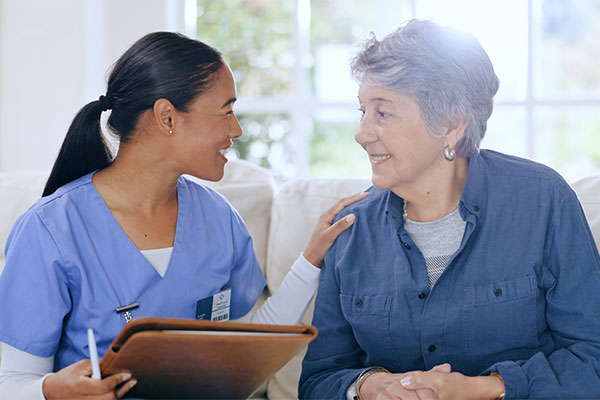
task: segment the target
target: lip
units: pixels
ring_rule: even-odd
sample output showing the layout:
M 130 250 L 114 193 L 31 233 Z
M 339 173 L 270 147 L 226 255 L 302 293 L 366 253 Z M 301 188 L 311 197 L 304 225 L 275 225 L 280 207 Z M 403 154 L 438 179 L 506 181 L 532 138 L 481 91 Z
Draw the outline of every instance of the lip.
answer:
M 372 165 L 373 164 L 381 164 L 387 162 L 393 157 L 389 154 L 381 154 L 369 153 L 369 159 Z
M 228 160 L 223 153 L 228 150 L 228 149 L 232 147 L 232 143 L 230 143 L 226 146 L 221 148 L 217 153 L 220 158 L 225 162 L 229 161 Z

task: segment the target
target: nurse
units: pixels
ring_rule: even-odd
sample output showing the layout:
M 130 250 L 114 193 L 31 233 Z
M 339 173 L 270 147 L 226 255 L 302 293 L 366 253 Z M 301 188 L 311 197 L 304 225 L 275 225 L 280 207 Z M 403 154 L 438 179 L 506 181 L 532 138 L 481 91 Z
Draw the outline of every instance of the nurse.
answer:
M 240 216 L 221 195 L 182 176 L 187 174 L 211 181 L 221 180 L 227 159 L 224 154 L 242 131 L 232 109 L 237 97 L 233 74 L 218 51 L 200 42 L 175 33 L 161 32 L 145 35 L 120 57 L 109 76 L 106 94 L 83 107 L 73 120 L 46 185 L 42 198 L 17 220 L 6 244 L 6 265 L 0 280 L 0 312 L 5 323 L 0 327 L 0 341 L 4 343 L 0 379 L 0 397 L 28 399 L 120 398 L 137 383 L 134 377 L 125 372 L 97 380 L 91 378 L 86 328 L 94 328 L 101 357 L 130 317 L 157 316 L 194 319 L 198 302 L 222 292 L 231 299 L 225 317 L 251 322 L 292 324 L 298 323 L 316 289 L 323 256 L 338 234 L 354 222 L 353 215 L 331 224 L 336 213 L 365 194 L 341 200 L 321 218 L 305 251 L 295 262 L 279 290 L 254 314 L 249 313 L 266 283 L 253 251 L 252 241 Z M 102 112 L 112 109 L 107 126 L 121 141 L 117 156 L 113 160 L 101 134 L 100 121 Z M 114 310 L 132 305 L 128 312 L 118 313 Z

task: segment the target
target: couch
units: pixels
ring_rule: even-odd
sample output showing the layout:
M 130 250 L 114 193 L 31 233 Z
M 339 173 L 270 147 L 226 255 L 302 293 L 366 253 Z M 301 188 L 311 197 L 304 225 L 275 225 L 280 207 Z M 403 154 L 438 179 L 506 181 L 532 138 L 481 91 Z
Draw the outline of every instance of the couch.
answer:
M 244 161 L 234 160 L 226 165 L 224 178 L 218 182 L 202 182 L 223 194 L 238 211 L 243 218 L 254 241 L 254 249 L 267 281 L 267 286 L 257 306 L 270 294 L 278 288 L 292 263 L 305 246 L 312 231 L 313 226 L 321 212 L 335 203 L 339 198 L 362 191 L 370 185 L 369 178 L 296 179 L 276 188 L 272 175 L 266 170 Z M 48 173 L 38 171 L 0 172 L 0 244 L 4 244 L 14 220 L 39 198 Z M 266 397 L 270 399 L 297 399 L 297 385 L 304 351 L 302 351 L 277 373 L 256 393 L 255 397 Z M 576 182 L 572 185 L 579 194 L 598 245 L 600 238 L 600 176 Z M 302 320 L 303 324 L 310 324 L 313 310 L 311 305 Z M 0 273 L 4 265 L 4 252 L 0 256 Z

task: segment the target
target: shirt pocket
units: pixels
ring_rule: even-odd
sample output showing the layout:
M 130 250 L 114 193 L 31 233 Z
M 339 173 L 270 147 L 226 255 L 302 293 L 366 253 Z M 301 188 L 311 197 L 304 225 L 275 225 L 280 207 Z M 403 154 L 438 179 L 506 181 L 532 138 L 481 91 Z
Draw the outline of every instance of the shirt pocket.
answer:
M 383 353 L 391 348 L 391 340 L 389 324 L 393 298 L 385 295 L 340 294 L 340 300 L 342 312 L 345 318 L 351 326 L 355 337 L 361 348 L 368 354 L 375 355 L 379 353 Z
M 468 287 L 464 289 L 464 303 L 462 313 L 462 325 L 465 350 L 471 364 L 483 369 L 496 362 L 511 359 L 516 359 L 531 353 L 531 349 L 537 348 L 539 344 L 536 320 L 536 304 L 539 293 L 535 278 L 531 275 L 518 278 L 494 283 Z

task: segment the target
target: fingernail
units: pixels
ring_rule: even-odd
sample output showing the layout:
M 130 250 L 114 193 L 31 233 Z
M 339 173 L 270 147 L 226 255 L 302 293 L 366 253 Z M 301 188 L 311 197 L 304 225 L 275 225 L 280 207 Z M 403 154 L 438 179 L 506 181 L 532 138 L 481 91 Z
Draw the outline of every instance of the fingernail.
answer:
M 405 387 L 410 386 L 411 382 L 411 379 L 408 377 L 404 378 L 399 382 Z
M 136 385 L 137 384 L 137 380 L 133 379 L 133 380 L 129 382 L 129 389 L 130 389 Z
M 121 377 L 121 378 L 123 382 L 129 380 L 132 376 L 132 374 L 130 373 L 124 373 Z
M 348 222 L 349 223 L 354 221 L 356 217 L 355 216 L 354 214 L 350 214 L 345 217 L 346 222 Z

